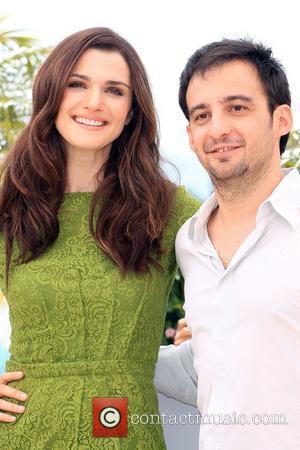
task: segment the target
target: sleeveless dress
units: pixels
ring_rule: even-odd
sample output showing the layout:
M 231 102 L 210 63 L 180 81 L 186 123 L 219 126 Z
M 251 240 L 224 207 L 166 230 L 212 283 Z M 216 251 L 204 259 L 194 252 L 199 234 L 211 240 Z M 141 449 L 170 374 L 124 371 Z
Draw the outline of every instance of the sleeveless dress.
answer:
M 155 420 L 145 425 L 145 416 L 142 423 L 130 422 L 133 415 L 158 415 L 158 403 L 153 380 L 166 311 L 168 295 L 173 282 L 176 270 L 174 247 L 175 235 L 181 226 L 200 206 L 181 186 L 177 191 L 173 212 L 165 231 L 163 245 L 169 252 L 162 256 L 163 274 L 154 268 L 146 275 L 130 274 L 124 279 L 116 266 L 96 245 L 89 232 L 88 221 L 91 193 L 66 193 L 59 214 L 60 233 L 54 245 L 35 261 L 12 267 L 9 288 L 5 293 L 10 309 L 10 320 L 12 327 L 10 352 L 11 356 L 6 366 L 7 371 L 24 370 L 25 378 L 10 385 L 28 393 L 25 414 L 17 415 L 16 423 L 0 423 L 0 450 L 7 450 L 76 450 L 100 449 L 109 450 L 165 450 L 162 428 Z M 92 397 L 113 397 L 128 398 L 128 436 L 116 438 L 93 437 Z M 4 270 L 5 258 L 3 237 L 0 237 L 0 286 L 4 290 Z

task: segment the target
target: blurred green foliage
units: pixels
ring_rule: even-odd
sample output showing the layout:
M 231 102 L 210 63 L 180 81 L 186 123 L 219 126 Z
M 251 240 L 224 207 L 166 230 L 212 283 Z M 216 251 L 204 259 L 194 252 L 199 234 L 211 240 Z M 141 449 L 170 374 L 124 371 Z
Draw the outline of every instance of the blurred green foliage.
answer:
M 287 146 L 287 149 L 282 156 L 282 163 L 283 167 L 295 167 L 299 168 L 300 164 L 300 130 L 296 130 L 291 132 Z
M 165 322 L 164 333 L 162 339 L 162 345 L 167 345 L 173 342 L 173 340 L 177 323 L 180 318 L 184 317 L 184 312 L 182 307 L 184 295 L 183 294 L 183 279 L 181 274 L 178 269 L 172 289 L 169 296 L 167 312 Z
M 0 17 L 0 152 L 4 152 L 8 150 L 14 141 L 17 135 L 29 120 L 31 109 L 31 95 L 32 81 L 35 73 L 38 68 L 50 49 L 38 46 L 38 40 L 27 36 L 21 36 L 19 32 L 15 30 L 5 30 L 5 23 L 6 17 Z

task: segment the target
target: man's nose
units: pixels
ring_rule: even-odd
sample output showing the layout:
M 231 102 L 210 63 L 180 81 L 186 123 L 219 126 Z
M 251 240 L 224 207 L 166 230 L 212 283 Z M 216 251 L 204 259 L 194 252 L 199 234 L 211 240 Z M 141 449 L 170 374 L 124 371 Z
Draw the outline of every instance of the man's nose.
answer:
M 223 114 L 216 114 L 211 116 L 209 133 L 211 138 L 215 140 L 219 139 L 231 133 L 231 127 L 229 123 L 229 122 Z

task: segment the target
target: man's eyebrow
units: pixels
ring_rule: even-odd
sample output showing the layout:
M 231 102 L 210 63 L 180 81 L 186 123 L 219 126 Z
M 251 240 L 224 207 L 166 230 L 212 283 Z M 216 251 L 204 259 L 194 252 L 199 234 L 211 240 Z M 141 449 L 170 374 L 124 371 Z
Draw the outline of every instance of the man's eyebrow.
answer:
M 204 103 L 200 103 L 196 105 L 189 109 L 189 116 L 191 116 L 195 111 L 207 108 L 208 106 L 209 105 Z
M 249 103 L 253 102 L 253 98 L 245 95 L 239 94 L 235 94 L 237 95 L 231 95 L 223 97 L 223 98 L 221 101 L 221 103 L 227 103 L 233 101 L 239 100 L 244 101 Z M 196 105 L 189 109 L 189 115 L 191 116 L 195 111 L 208 108 L 209 106 L 208 104 L 204 103 L 200 103 Z
M 124 82 L 119 80 L 109 80 L 105 81 L 105 84 L 110 85 L 120 85 L 124 86 L 130 90 L 130 86 Z M 90 81 L 91 79 L 91 78 L 85 75 L 77 73 L 73 73 L 69 76 L 71 77 L 75 77 L 86 81 Z
M 253 98 L 245 95 L 239 94 L 235 95 L 231 95 L 223 97 L 222 102 L 223 103 L 225 103 L 237 100 L 241 100 L 247 102 L 253 102 Z

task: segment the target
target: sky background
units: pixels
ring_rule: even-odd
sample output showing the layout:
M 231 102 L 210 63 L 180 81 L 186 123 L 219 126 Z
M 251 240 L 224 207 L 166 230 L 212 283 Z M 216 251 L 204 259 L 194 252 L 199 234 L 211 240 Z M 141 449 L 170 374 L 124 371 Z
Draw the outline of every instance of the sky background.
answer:
M 207 176 L 190 150 L 185 130 L 186 122 L 177 102 L 179 76 L 189 57 L 196 49 L 210 42 L 224 37 L 235 38 L 246 36 L 262 42 L 272 47 L 274 54 L 283 64 L 286 69 L 292 92 L 294 116 L 294 129 L 300 129 L 300 99 L 298 30 L 299 24 L 299 13 L 291 0 L 287 0 L 276 6 L 275 2 L 265 2 L 254 0 L 247 2 L 229 0 L 223 3 L 215 1 L 205 2 L 187 0 L 176 3 L 168 0 L 146 2 L 142 1 L 120 0 L 100 1 L 102 0 L 74 1 L 52 0 L 48 2 L 11 0 L 0 8 L 0 15 L 9 15 L 6 24 L 9 29 L 22 29 L 23 33 L 38 37 L 42 45 L 55 45 L 66 36 L 81 29 L 96 26 L 107 26 L 120 34 L 134 46 L 140 55 L 148 72 L 160 121 L 161 152 L 179 168 L 181 180 L 190 190 L 203 199 L 208 195 L 210 188 Z

